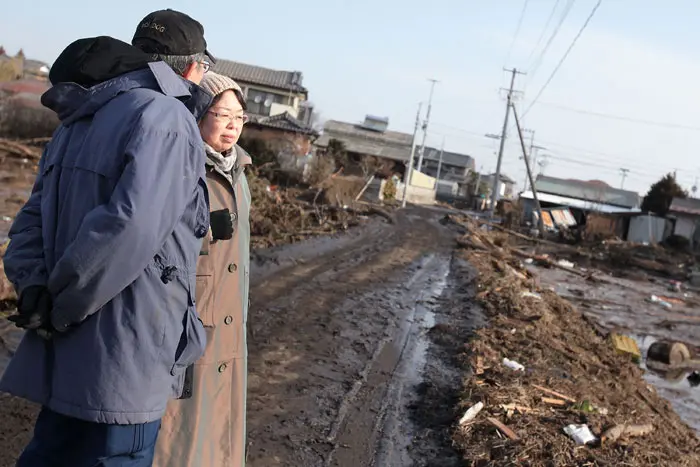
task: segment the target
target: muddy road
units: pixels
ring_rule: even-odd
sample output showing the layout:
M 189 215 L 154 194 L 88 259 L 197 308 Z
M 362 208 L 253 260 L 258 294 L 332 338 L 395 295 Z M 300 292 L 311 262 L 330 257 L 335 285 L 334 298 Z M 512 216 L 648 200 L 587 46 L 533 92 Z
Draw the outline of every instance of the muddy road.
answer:
M 375 224 L 336 243 L 337 248 L 323 251 L 323 245 L 307 244 L 291 254 L 289 248 L 283 251 L 280 266 L 271 269 L 268 264 L 274 253 L 260 261 L 253 271 L 252 305 L 249 320 L 249 389 L 248 418 L 250 466 L 346 466 L 457 465 L 458 456 L 439 442 L 450 439 L 448 431 L 454 406 L 446 402 L 444 409 L 451 412 L 442 425 L 443 433 L 431 440 L 425 434 L 434 432 L 439 409 L 428 416 L 419 414 L 428 385 L 442 384 L 424 377 L 431 344 L 427 332 L 442 318 L 441 310 L 453 295 L 453 273 L 457 266 L 452 264 L 453 233 L 438 223 L 439 213 L 426 210 L 409 210 L 397 214 L 395 225 Z M 434 380 L 444 376 L 445 371 L 432 371 Z
M 364 226 L 337 237 L 319 237 L 304 243 L 256 252 L 252 255 L 251 282 L 251 308 L 249 313 L 248 460 L 249 467 L 382 466 L 459 466 L 461 457 L 451 447 L 451 430 L 465 369 L 454 356 L 478 321 L 479 312 L 464 314 L 464 304 L 473 298 L 471 282 L 475 276 L 466 264 L 453 259 L 454 232 L 440 223 L 443 211 L 411 208 L 396 212 L 394 224 L 375 217 Z M 10 466 L 28 439 L 36 408 L 16 399 L 0 396 L 0 467 Z M 6 327 L 0 330 L 0 364 L 17 344 L 17 334 Z

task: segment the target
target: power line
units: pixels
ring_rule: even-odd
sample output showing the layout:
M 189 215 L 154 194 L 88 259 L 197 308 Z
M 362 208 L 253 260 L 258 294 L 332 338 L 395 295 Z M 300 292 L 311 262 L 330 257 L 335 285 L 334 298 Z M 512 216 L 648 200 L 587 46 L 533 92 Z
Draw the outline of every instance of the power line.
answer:
M 662 127 L 666 128 L 687 130 L 694 131 L 700 131 L 700 127 L 667 122 L 662 122 L 617 115 L 568 107 L 557 104 L 540 102 L 540 105 L 580 114 L 587 115 L 633 123 Z
M 539 56 L 533 63 L 531 69 L 530 73 L 532 79 L 534 75 L 538 70 L 546 53 L 561 29 L 561 27 L 568 16 L 576 0 L 568 0 L 568 2 L 565 6 L 562 12 L 559 22 L 550 36 L 547 42 L 541 52 Z
M 562 58 L 557 65 L 550 76 L 526 110 L 523 115 L 523 118 L 536 103 L 550 83 L 570 53 L 580 37 L 590 22 L 602 3 L 602 0 L 598 0 L 596 4 L 586 20 Z
M 511 43 L 506 60 L 506 66 L 509 61 L 515 44 L 519 35 L 524 18 L 526 11 L 528 6 L 529 0 L 525 0 L 523 6 L 517 25 L 516 30 Z
M 612 161 L 629 166 L 633 168 L 640 167 L 663 170 L 660 166 L 646 163 L 642 164 L 637 157 L 626 157 L 592 150 L 579 147 L 566 145 L 553 141 L 538 139 L 540 143 L 558 148 L 562 148 L 567 152 L 578 153 L 586 157 L 587 161 L 595 161 L 610 162 Z M 458 127 L 435 122 L 432 125 L 448 130 L 444 132 L 434 132 L 434 134 L 443 136 L 446 135 L 452 138 L 475 139 L 487 139 L 488 137 L 482 132 L 471 131 Z M 492 148 L 492 145 L 484 144 L 476 147 L 483 148 Z M 458 136 L 451 132 L 463 133 L 469 136 Z M 506 143 L 516 149 L 515 143 L 507 141 Z M 589 165 L 589 162 L 581 162 L 581 164 Z M 558 149 L 557 153 L 562 152 Z
M 534 55 L 536 50 L 538 49 L 551 22 L 561 1 L 562 0 L 555 0 L 555 3 L 548 18 L 534 47 L 528 57 L 526 62 L 530 62 L 530 61 Z

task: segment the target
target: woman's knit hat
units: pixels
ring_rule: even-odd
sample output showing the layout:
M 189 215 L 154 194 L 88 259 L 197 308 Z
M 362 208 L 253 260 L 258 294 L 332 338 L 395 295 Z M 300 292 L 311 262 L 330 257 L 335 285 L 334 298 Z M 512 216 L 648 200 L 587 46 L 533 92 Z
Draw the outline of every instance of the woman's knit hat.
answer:
M 241 87 L 233 80 L 226 76 L 209 71 L 204 76 L 200 84 L 201 87 L 215 97 L 228 90 L 234 90 L 242 93 Z
M 227 90 L 232 90 L 245 110 L 245 101 L 241 87 L 232 79 L 226 76 L 209 71 L 204 76 L 200 84 L 201 87 L 215 98 Z

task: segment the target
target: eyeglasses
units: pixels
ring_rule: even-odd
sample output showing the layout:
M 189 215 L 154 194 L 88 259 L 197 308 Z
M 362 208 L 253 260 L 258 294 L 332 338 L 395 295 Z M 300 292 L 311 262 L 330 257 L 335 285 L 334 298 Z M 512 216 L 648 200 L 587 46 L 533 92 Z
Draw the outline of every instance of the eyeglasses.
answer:
M 242 126 L 246 124 L 249 120 L 249 116 L 245 114 L 237 115 L 233 115 L 226 113 L 221 113 L 213 111 L 208 112 L 216 118 L 223 120 L 228 122 L 226 123 L 233 123 L 238 126 Z
M 206 73 L 210 70 L 211 66 L 211 65 L 208 61 L 204 60 L 203 59 L 200 63 L 201 67 L 202 66 L 204 73 Z

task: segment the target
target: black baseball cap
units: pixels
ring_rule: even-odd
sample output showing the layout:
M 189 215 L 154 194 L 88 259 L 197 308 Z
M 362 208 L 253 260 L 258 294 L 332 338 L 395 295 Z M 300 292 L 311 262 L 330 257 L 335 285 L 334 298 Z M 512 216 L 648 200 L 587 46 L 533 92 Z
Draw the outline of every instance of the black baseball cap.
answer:
M 170 9 L 154 11 L 146 16 L 138 25 L 132 41 L 132 45 L 148 53 L 168 55 L 193 55 L 199 53 L 207 54 L 212 64 L 217 61 L 207 49 L 207 44 L 204 38 L 204 27 L 197 21 L 183 13 Z

